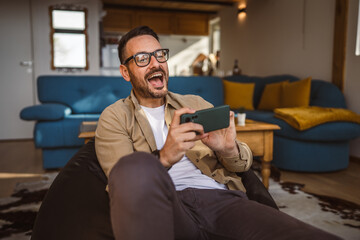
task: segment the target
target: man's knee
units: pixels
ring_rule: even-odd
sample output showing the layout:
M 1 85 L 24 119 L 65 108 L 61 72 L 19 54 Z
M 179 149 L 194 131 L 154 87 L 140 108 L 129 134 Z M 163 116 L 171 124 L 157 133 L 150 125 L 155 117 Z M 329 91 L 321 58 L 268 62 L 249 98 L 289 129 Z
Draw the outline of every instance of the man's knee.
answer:
M 110 173 L 109 178 L 109 187 L 113 184 L 117 184 L 122 183 L 131 185 L 144 184 L 150 184 L 152 180 L 155 180 L 156 176 L 166 173 L 165 168 L 161 164 L 158 158 L 151 154 L 143 152 L 135 152 L 123 157 L 115 164 Z M 140 186 L 133 186 L 136 187 L 142 187 Z

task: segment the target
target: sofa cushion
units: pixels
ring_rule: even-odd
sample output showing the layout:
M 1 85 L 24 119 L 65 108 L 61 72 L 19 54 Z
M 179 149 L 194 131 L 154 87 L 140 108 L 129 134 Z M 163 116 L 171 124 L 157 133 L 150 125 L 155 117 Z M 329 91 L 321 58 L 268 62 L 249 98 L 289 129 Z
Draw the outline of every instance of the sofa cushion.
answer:
M 231 109 L 235 109 L 244 108 L 247 110 L 254 110 L 253 103 L 253 95 L 254 91 L 255 83 L 240 83 L 223 80 L 224 88 L 225 104 L 229 105 Z
M 310 99 L 311 77 L 298 81 L 292 82 L 290 83 L 288 82 L 282 85 L 281 98 L 282 103 L 282 107 L 288 107 L 286 108 L 297 107 L 305 107 L 309 106 Z
M 63 119 L 65 116 L 71 114 L 71 110 L 69 107 L 62 104 L 52 103 L 46 103 L 48 104 L 43 104 L 24 108 L 20 113 L 20 115 L 21 119 L 26 120 L 41 120 L 46 121 L 46 120 L 50 121 Z
M 243 75 L 238 75 L 234 76 L 228 76 L 224 79 L 235 82 L 250 83 L 255 83 L 254 93 L 253 98 L 253 104 L 255 108 L 256 109 L 259 103 L 261 96 L 266 84 L 284 81 L 289 80 L 290 82 L 299 80 L 300 79 L 296 77 L 291 75 L 277 75 L 265 77 L 258 77 Z
M 273 110 L 276 108 L 282 107 L 282 93 L 283 85 L 289 81 L 282 81 L 282 82 L 267 84 L 266 85 L 262 94 L 258 107 L 259 110 Z
M 35 143 L 36 147 L 41 148 L 49 148 L 72 147 L 81 147 L 84 143 L 84 139 L 78 139 L 79 132 L 81 121 L 97 121 L 101 114 L 72 114 L 67 116 L 63 119 L 58 121 L 40 121 L 35 125 L 34 138 Z
M 322 124 L 304 131 L 300 131 L 292 127 L 287 123 L 283 120 L 274 117 L 274 113 L 270 111 L 263 111 L 257 110 L 255 111 L 246 111 L 247 118 L 254 120 L 271 123 L 279 125 L 281 129 L 274 131 L 275 135 L 297 140 L 312 141 L 330 142 L 337 141 L 348 141 L 354 139 L 360 135 L 360 124 L 348 122 L 331 122 Z

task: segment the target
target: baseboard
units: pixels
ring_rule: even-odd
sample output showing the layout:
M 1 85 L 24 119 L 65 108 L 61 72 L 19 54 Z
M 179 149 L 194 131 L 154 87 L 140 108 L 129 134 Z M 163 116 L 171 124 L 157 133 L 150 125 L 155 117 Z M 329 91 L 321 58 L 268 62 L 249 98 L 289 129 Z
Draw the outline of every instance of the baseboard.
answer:
M 20 142 L 29 141 L 33 141 L 33 138 L 26 138 L 22 139 L 0 139 L 0 143 L 9 142 Z

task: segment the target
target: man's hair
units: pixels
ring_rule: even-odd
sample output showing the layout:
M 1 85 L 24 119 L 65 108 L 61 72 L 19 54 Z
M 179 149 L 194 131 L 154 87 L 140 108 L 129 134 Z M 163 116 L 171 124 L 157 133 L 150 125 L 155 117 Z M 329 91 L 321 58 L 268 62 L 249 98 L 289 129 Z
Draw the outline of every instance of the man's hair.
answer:
M 154 37 L 158 42 L 159 40 L 158 36 L 150 27 L 146 26 L 140 26 L 131 30 L 123 36 L 121 38 L 118 45 L 118 55 L 121 63 L 125 62 L 125 58 L 124 54 L 126 45 L 129 40 L 135 37 L 143 35 L 150 35 Z

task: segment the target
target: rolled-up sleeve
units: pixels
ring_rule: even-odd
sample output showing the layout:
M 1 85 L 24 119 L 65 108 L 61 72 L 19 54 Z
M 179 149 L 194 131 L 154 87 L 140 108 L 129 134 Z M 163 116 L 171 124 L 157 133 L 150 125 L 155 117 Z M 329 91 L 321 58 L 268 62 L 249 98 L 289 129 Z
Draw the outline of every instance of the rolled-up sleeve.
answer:
M 224 157 L 218 156 L 219 160 L 221 163 L 228 171 L 233 172 L 244 172 L 250 169 L 251 166 L 253 161 L 253 157 L 252 152 L 246 143 L 236 141 L 239 151 L 239 155 L 238 155 L 231 157 Z

